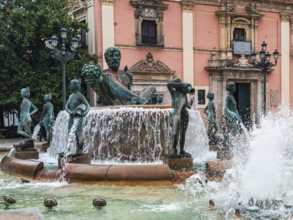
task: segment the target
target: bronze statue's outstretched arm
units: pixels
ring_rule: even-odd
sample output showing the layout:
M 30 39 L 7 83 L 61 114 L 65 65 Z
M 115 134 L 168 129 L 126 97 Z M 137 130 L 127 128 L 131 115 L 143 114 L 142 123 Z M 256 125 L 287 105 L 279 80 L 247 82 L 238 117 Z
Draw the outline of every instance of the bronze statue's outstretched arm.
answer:
M 107 85 L 108 85 L 111 92 L 114 96 L 128 101 L 130 102 L 134 100 L 134 99 L 138 101 L 139 103 L 143 103 L 145 100 L 144 98 L 140 97 L 126 88 L 123 84 L 116 80 L 113 80 L 112 76 L 109 74 L 107 74 L 104 79 Z

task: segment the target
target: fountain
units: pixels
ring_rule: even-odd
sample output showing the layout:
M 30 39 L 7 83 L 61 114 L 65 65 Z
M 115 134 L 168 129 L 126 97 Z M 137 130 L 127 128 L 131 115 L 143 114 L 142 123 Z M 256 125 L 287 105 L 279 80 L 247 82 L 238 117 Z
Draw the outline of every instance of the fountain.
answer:
M 12 153 L 0 154 L 1 162 L 0 187 L 4 197 L 14 199 L 13 208 L 31 214 L 42 215 L 47 219 L 75 219 L 79 218 L 94 219 L 138 219 L 142 216 L 146 219 L 233 219 L 237 218 L 250 219 L 291 219 L 293 199 L 292 182 L 293 173 L 292 167 L 292 136 L 287 135 L 293 133 L 293 114 L 290 110 L 282 109 L 277 113 L 271 113 L 261 119 L 260 125 L 254 125 L 248 132 L 244 129 L 233 136 L 229 136 L 228 146 L 233 155 L 229 160 L 215 161 L 215 153 L 208 151 L 209 140 L 199 112 L 193 108 L 188 110 L 189 120 L 184 148 L 193 158 L 190 170 L 183 169 L 171 170 L 167 164 L 162 164 L 163 158 L 172 154 L 171 142 L 172 130 L 170 123 L 173 109 L 169 106 L 159 105 L 126 105 L 91 108 L 88 114 L 84 117 L 82 133 L 84 139 L 82 153 L 89 155 L 91 164 L 75 161 L 58 164 L 57 156 L 66 150 L 68 137 L 68 123 L 70 116 L 67 111 L 62 111 L 57 116 L 53 131 L 53 138 L 50 144 L 49 152 L 39 152 L 39 159 L 24 160 L 11 157 Z M 146 98 L 125 90 L 124 97 L 134 97 L 136 102 L 145 102 Z M 221 178 L 215 181 L 205 174 L 209 171 L 221 172 Z M 206 170 L 202 167 L 208 160 L 214 160 L 214 168 L 210 162 Z M 0 211 L 0 216 L 13 214 L 13 210 L 7 214 Z M 58 206 L 47 208 L 58 202 Z M 37 206 L 37 210 L 26 209 Z M 7 201 L 3 206 L 7 206 Z
M 115 186 L 103 185 L 92 185 L 68 184 L 64 182 L 40 182 L 34 179 L 24 185 L 19 178 L 4 175 L 0 175 L 0 183 L 4 195 L 12 195 L 17 202 L 14 206 L 18 208 L 32 207 L 32 202 L 25 199 L 30 196 L 34 198 L 34 207 L 38 207 L 47 219 L 69 219 L 75 216 L 84 216 L 86 211 L 88 219 L 95 219 L 97 212 L 91 208 L 93 199 L 97 197 L 106 199 L 108 205 L 102 208 L 99 214 L 106 218 L 139 218 L 140 215 L 144 215 L 146 219 L 153 219 L 154 214 L 163 218 L 192 219 L 199 216 L 204 219 L 232 219 L 240 215 L 245 219 L 290 219 L 292 214 L 292 178 L 293 172 L 291 168 L 292 162 L 292 136 L 288 135 L 293 132 L 293 112 L 281 109 L 279 113 L 271 114 L 262 119 L 260 125 L 255 125 L 248 133 L 247 139 L 239 139 L 232 161 L 233 167 L 227 170 L 221 182 L 209 181 L 204 181 L 204 170 L 186 180 L 185 184 L 174 185 L 121 187 L 122 181 Z M 191 144 L 194 139 L 190 138 L 195 131 L 201 133 L 193 125 L 203 123 L 196 111 L 195 114 L 191 114 L 190 127 L 187 131 L 186 149 L 198 160 L 191 148 L 196 145 Z M 44 165 L 47 169 L 57 167 L 56 158 L 52 159 L 48 153 L 40 153 L 40 160 L 45 161 Z M 58 206 L 50 212 L 43 208 L 43 200 L 47 197 L 54 197 L 58 202 Z M 115 163 L 126 163 L 126 161 L 112 155 L 104 164 Z M 64 124 L 66 113 L 62 111 L 56 121 L 60 121 L 60 126 Z M 145 110 L 133 107 L 120 107 L 123 112 L 133 109 L 138 112 Z M 92 109 L 87 117 L 95 117 L 90 114 L 98 114 L 98 109 Z M 113 207 L 120 207 L 119 214 L 111 211 Z M 98 163 L 103 161 L 97 156 L 93 163 Z M 207 136 L 197 136 L 207 141 Z M 159 160 L 154 160 L 154 163 L 159 163 Z M 95 128 L 88 126 L 90 130 Z M 78 205 L 74 206 L 72 201 Z M 136 162 L 131 161 L 126 164 Z M 167 108 L 162 111 L 171 109 Z

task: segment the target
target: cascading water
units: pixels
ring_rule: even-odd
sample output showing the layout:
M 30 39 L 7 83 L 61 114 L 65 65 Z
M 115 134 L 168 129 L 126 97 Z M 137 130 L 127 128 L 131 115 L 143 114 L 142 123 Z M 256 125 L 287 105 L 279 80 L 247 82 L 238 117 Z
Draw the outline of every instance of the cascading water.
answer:
M 167 108 L 119 107 L 121 108 L 102 108 L 92 109 L 86 117 L 84 121 L 83 131 L 84 141 L 84 145 L 83 152 L 89 154 L 94 158 L 100 160 L 107 160 L 112 159 L 120 161 L 159 161 L 163 155 L 169 152 L 170 145 L 172 140 L 170 123 L 169 122 L 173 109 Z M 208 139 L 205 132 L 204 124 L 198 111 L 194 110 L 189 110 L 189 125 L 186 134 L 186 142 L 185 147 L 186 151 L 191 153 L 195 159 L 208 153 Z M 58 114 L 53 131 L 53 138 L 50 149 L 50 155 L 55 156 L 59 153 L 64 151 L 68 135 L 67 132 L 67 124 L 69 117 L 65 110 Z
M 203 163 L 203 161 L 214 160 L 215 160 L 216 156 L 215 152 L 213 152 L 209 151 L 209 140 L 206 131 L 205 126 L 199 111 L 195 109 L 191 109 L 193 110 L 189 110 L 189 124 L 186 132 L 185 147 L 186 151 L 192 155 L 193 157 L 193 161 L 197 163 Z

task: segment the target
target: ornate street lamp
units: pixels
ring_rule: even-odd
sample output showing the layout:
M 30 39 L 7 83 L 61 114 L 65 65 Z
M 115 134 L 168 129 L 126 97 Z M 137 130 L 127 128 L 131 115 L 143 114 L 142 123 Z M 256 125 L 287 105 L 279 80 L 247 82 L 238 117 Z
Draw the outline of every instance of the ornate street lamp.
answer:
M 62 78 L 63 98 L 63 109 L 65 109 L 66 101 L 66 82 L 65 67 L 68 62 L 73 59 L 76 53 L 76 50 L 78 46 L 78 39 L 75 37 L 72 38 L 71 43 L 71 53 L 70 51 L 66 51 L 65 42 L 66 37 L 67 39 L 67 32 L 66 28 L 61 28 L 61 40 L 62 38 L 61 50 L 56 49 L 58 42 L 58 37 L 55 35 L 52 36 L 49 42 L 51 50 L 51 56 L 56 59 L 61 63 L 62 69 Z
M 267 108 L 266 97 L 266 76 L 268 72 L 268 70 L 277 65 L 277 61 L 279 56 L 279 53 L 276 49 L 273 53 L 274 59 L 274 63 L 270 62 L 270 60 L 271 54 L 267 51 L 266 50 L 267 44 L 264 40 L 262 44 L 261 43 L 262 48 L 260 52 L 259 53 L 260 57 L 260 61 L 258 63 L 256 60 L 256 52 L 254 51 L 251 52 L 251 58 L 253 62 L 254 67 L 261 69 L 264 76 L 264 83 L 263 88 L 264 92 L 263 97 L 263 114 L 266 115 Z

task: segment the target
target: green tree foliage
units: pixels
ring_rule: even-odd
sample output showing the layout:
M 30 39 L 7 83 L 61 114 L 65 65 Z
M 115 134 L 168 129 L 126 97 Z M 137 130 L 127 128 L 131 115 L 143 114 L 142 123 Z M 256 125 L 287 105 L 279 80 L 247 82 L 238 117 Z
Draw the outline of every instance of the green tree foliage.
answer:
M 51 57 L 50 49 L 46 47 L 46 43 L 54 33 L 60 38 L 60 30 L 63 26 L 68 29 L 67 40 L 68 50 L 70 50 L 70 41 L 72 37 L 78 35 L 81 28 L 87 30 L 86 24 L 72 19 L 68 14 L 69 10 L 68 0 L 0 0 L 0 99 L 0 107 L 5 110 L 18 109 L 21 103 L 20 89 L 25 87 L 29 87 L 31 91 L 31 101 L 41 109 L 44 103 L 43 98 L 45 94 L 51 93 L 56 110 L 62 109 L 62 81 L 61 66 L 59 62 Z M 66 82 L 68 86 L 70 80 L 74 78 L 79 78 L 81 69 L 84 63 L 92 62 L 96 62 L 96 57 L 88 55 L 85 49 L 79 49 L 74 59 L 67 64 L 66 69 Z

